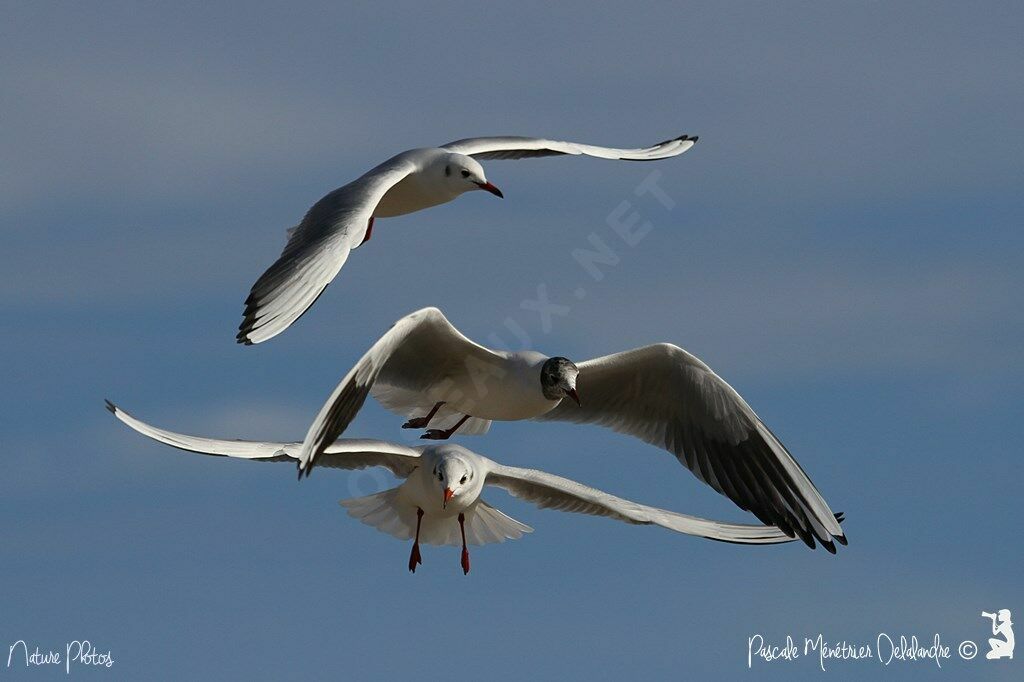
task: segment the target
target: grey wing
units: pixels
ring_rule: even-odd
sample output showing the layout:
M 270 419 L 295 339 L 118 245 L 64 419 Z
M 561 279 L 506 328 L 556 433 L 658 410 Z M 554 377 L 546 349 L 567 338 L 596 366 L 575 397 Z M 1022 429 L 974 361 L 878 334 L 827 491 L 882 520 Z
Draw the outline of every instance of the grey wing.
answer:
M 468 138 L 443 145 L 442 148 L 479 159 L 515 159 L 562 155 L 583 155 L 605 159 L 620 160 L 647 161 L 668 158 L 679 155 L 691 148 L 698 141 L 698 136 L 683 135 L 644 148 L 626 149 L 612 148 L 578 143 L 516 136 Z
M 617 497 L 574 481 L 537 470 L 508 467 L 491 462 L 485 483 L 503 488 L 514 496 L 533 503 L 539 507 L 607 517 L 633 524 L 658 525 L 677 532 L 721 541 L 745 544 L 776 544 L 795 540 L 776 527 L 718 522 L 647 506 Z
M 147 424 L 107 401 L 107 408 L 118 419 L 134 430 L 152 439 L 179 449 L 202 454 L 263 461 L 295 461 L 302 443 L 267 442 L 212 439 L 173 432 Z M 399 477 L 407 477 L 418 464 L 419 450 L 384 441 L 367 439 L 344 439 L 336 442 L 327 447 L 320 461 L 320 465 L 342 469 L 360 469 L 375 466 L 385 467 Z
M 367 352 L 334 389 L 309 428 L 298 458 L 299 473 L 308 475 L 322 450 L 341 435 L 358 412 L 377 380 L 424 393 L 438 382 L 446 380 L 460 382 L 476 369 L 495 367 L 504 361 L 500 356 L 467 338 L 454 328 L 438 308 L 424 308 L 397 321 Z
M 254 284 L 245 302 L 245 311 L 235 339 L 240 343 L 250 345 L 263 342 L 284 331 L 312 305 L 341 269 L 351 250 L 361 244 L 374 209 L 387 191 L 415 169 L 411 162 L 396 157 L 370 171 L 358 179 L 326 195 L 310 208 L 300 224 L 289 232 L 289 239 L 281 255 Z
M 580 363 L 577 387 L 582 407 L 565 400 L 539 420 L 600 424 L 670 451 L 700 479 L 744 509 L 752 512 L 765 524 L 779 526 L 786 534 L 798 536 L 813 549 L 816 537 L 829 552 L 835 552 L 833 539 L 845 545 L 847 541 L 831 510 L 805 472 L 786 449 L 737 392 L 696 357 L 673 345 L 657 344 Z

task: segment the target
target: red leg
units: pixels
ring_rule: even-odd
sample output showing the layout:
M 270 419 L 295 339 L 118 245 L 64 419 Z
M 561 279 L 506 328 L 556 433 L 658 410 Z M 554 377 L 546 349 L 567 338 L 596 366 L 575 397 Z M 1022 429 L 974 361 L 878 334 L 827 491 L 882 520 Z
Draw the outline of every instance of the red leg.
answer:
M 409 561 L 409 571 L 415 573 L 417 563 L 422 565 L 422 561 L 419 548 L 419 536 L 422 517 L 424 513 L 422 509 L 417 508 L 417 523 L 416 534 Z
M 436 403 L 426 416 L 412 418 L 403 424 L 401 428 L 415 428 L 417 429 L 426 427 L 437 412 L 445 403 L 444 400 Z
M 421 439 L 440 440 L 445 440 L 451 437 L 470 417 L 470 415 L 464 415 L 456 424 L 449 429 L 444 430 L 438 429 L 431 429 L 420 436 Z
M 461 565 L 465 575 L 467 575 L 470 570 L 470 563 L 468 550 L 466 544 L 466 540 L 464 524 L 465 520 L 464 514 L 460 513 L 458 516 L 458 521 L 459 521 L 462 540 L 462 544 Z
M 365 233 L 364 237 L 360 245 L 370 240 L 372 233 L 373 226 L 374 222 L 374 218 L 372 215 L 369 219 L 367 229 Z

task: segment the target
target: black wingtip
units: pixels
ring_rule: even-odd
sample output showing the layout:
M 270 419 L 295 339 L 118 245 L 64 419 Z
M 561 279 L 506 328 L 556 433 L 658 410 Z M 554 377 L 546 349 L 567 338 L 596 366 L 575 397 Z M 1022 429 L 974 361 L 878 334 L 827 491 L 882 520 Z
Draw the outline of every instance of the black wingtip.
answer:
M 117 408 L 109 399 L 105 399 L 105 406 L 108 411 L 113 414 L 116 414 Z
M 683 134 L 677 137 L 665 140 L 654 145 L 654 147 L 660 147 L 676 142 L 681 142 L 690 141 L 696 143 L 699 138 L 694 135 Z
M 818 539 L 821 544 L 830 554 L 835 555 L 837 552 L 834 543 L 831 541 L 822 540 Z
M 238 326 L 238 331 L 236 335 L 236 342 L 245 345 L 253 345 L 253 342 L 247 336 L 254 331 L 256 324 L 256 316 L 258 305 L 255 296 L 251 290 L 244 303 L 243 319 Z
M 254 330 L 249 317 L 247 308 L 243 321 L 240 324 L 235 338 L 237 343 L 245 345 L 253 345 L 252 341 L 247 336 Z
M 846 546 L 848 545 L 848 541 L 845 534 L 835 535 L 834 534 L 833 539 L 841 545 Z M 846 518 L 844 512 L 839 512 L 834 514 L 836 519 L 839 523 L 843 523 Z

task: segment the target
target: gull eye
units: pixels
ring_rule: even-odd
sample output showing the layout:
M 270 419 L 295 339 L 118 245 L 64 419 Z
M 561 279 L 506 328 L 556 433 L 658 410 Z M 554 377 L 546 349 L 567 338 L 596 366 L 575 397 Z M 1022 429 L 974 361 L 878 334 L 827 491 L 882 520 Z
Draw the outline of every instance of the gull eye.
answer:
M 463 169 L 461 172 L 462 177 L 467 178 L 469 177 L 470 173 L 468 170 Z
M 460 484 L 465 484 L 467 479 L 467 476 L 464 475 L 460 480 Z

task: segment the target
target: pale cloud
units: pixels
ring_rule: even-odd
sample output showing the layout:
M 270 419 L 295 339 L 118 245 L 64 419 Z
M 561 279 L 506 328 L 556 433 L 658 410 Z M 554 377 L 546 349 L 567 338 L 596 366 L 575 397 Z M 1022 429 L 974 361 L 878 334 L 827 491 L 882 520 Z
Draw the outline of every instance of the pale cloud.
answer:
M 306 164 L 314 166 L 347 155 L 358 155 L 368 142 L 357 133 L 368 125 L 370 113 L 365 106 L 330 98 L 328 94 L 270 83 L 235 80 L 214 71 L 151 68 L 145 71 L 74 64 L 24 66 L 3 79 L 10 103 L 5 112 L 6 125 L 17 128 L 19 136 L 6 142 L 0 198 L 9 208 L 74 201 L 95 202 L 99 197 L 117 205 L 126 200 L 166 202 L 169 197 L 187 195 L 195 200 L 215 195 L 239 182 L 283 168 Z

